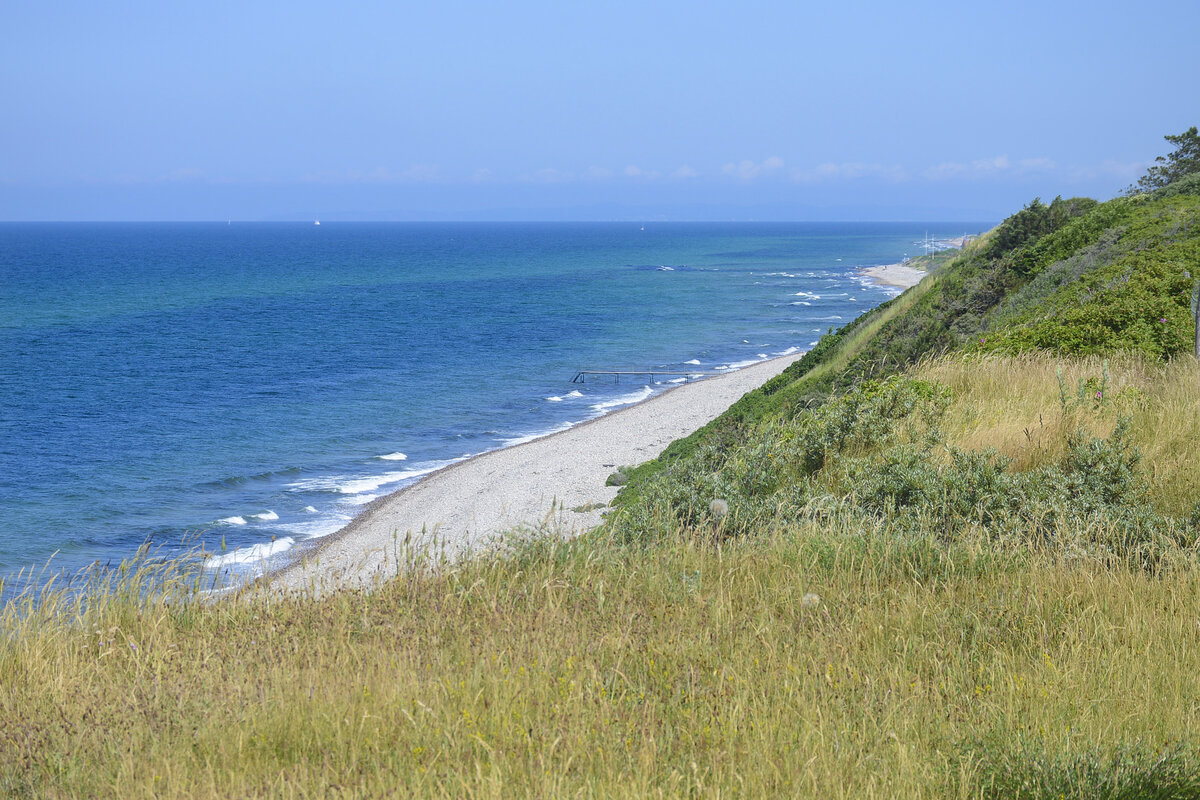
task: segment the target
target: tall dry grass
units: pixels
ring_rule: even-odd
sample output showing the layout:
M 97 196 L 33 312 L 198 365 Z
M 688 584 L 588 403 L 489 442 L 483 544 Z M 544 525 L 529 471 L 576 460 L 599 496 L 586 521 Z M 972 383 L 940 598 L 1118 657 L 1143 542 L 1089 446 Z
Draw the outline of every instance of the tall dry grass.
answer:
M 992 448 L 1014 459 L 1014 469 L 1030 469 L 1062 457 L 1068 434 L 1080 427 L 1095 436 L 1108 436 L 1121 415 L 1130 417 L 1132 438 L 1143 456 L 1143 465 L 1153 500 L 1163 512 L 1185 517 L 1200 496 L 1200 364 L 1192 357 L 1181 357 L 1165 363 L 1132 353 L 1101 357 L 1061 358 L 1044 352 L 1010 356 L 996 355 L 940 358 L 923 362 L 914 369 L 915 376 L 949 385 L 955 394 L 943 424 L 951 444 L 966 449 Z
M 762 797 L 986 797 L 1013 743 L 1049 760 L 1136 743 L 1152 754 L 1189 741 L 1200 725 L 1200 648 L 1196 648 L 1200 584 L 1196 571 L 1177 571 L 1170 579 L 1044 557 L 1001 557 L 981 546 L 891 540 L 883 531 L 833 520 L 778 530 L 769 536 L 714 547 L 710 540 L 682 538 L 653 547 L 622 547 L 595 534 L 567 543 L 543 536 L 453 567 L 433 564 L 367 592 L 345 592 L 314 601 L 248 593 L 214 605 L 149 593 L 103 595 L 69 613 L 43 606 L 8 610 L 0 621 L 0 795 L 21 797 Z M 1200 780 L 1190 749 L 1178 758 Z

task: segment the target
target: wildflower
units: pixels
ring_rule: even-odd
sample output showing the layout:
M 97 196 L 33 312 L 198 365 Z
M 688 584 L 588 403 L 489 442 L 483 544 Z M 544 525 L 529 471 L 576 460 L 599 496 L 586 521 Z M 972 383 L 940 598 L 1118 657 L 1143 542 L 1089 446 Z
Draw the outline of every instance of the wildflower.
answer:
M 718 521 L 724 518 L 729 513 L 729 504 L 723 499 L 715 499 L 711 501 L 709 509 L 712 516 Z
M 820 603 L 820 596 L 811 592 L 805 594 L 802 598 L 801 603 L 803 607 L 810 608 L 816 608 Z
M 1168 319 L 1164 318 L 1160 318 L 1160 323 L 1166 323 Z
M 1103 395 L 1102 391 L 1097 391 L 1096 394 L 1096 399 L 1102 399 Z

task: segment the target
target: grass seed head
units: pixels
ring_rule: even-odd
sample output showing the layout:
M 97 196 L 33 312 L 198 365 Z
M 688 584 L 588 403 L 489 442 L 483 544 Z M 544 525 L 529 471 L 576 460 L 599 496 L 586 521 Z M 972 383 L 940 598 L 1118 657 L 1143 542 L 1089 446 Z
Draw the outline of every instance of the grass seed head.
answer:
M 723 499 L 713 499 L 710 504 L 709 509 L 711 514 L 715 520 L 719 521 L 728 515 L 729 510 L 729 506 L 727 501 Z

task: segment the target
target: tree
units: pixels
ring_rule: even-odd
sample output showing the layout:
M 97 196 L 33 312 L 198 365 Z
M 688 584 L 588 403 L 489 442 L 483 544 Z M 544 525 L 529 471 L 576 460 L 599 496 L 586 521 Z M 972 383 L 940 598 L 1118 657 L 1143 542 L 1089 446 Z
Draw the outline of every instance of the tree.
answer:
M 1004 220 L 997 228 L 992 240 L 988 254 L 991 258 L 998 258 L 1025 244 L 1029 243 L 1052 230 L 1052 220 L 1050 207 L 1042 203 L 1039 197 L 1035 197 L 1033 201 L 1027 205 L 1020 211 Z
M 1135 186 L 1130 187 L 1129 193 L 1148 192 L 1165 186 L 1188 175 L 1200 172 L 1200 135 L 1196 126 L 1194 126 L 1178 135 L 1168 135 L 1164 137 L 1169 143 L 1176 145 L 1176 149 L 1166 156 L 1157 156 L 1155 165 L 1151 166 Z

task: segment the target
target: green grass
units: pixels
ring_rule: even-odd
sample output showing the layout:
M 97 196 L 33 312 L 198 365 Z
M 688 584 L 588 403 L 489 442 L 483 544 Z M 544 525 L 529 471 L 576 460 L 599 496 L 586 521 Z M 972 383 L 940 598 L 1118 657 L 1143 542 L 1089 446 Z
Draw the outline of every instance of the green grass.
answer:
M 649 547 L 624 547 L 598 533 L 570 542 L 534 537 L 504 554 L 396 579 L 368 594 L 347 592 L 318 601 L 247 596 L 213 605 L 97 599 L 84 613 L 8 615 L 0 661 L 0 795 L 37 797 L 706 796 L 983 797 L 996 776 L 1031 762 L 1026 751 L 988 750 L 978 742 L 1025 743 L 1058 762 L 1115 757 L 1140 742 L 1147 770 L 1160 750 L 1183 747 L 1173 767 L 1194 783 L 1199 774 L 1191 735 L 1200 723 L 1200 651 L 1194 646 L 1200 582 L 1193 570 L 1162 579 L 1138 570 L 1069 561 L 1053 552 L 1000 555 L 982 544 L 895 539 L 884 527 L 834 522 L 780 528 L 721 546 L 694 535 Z

